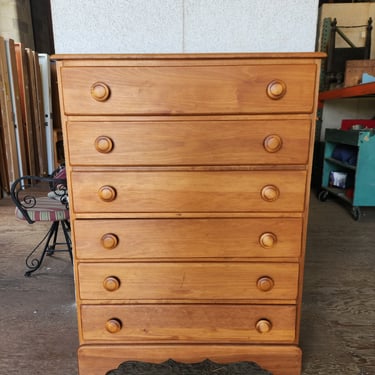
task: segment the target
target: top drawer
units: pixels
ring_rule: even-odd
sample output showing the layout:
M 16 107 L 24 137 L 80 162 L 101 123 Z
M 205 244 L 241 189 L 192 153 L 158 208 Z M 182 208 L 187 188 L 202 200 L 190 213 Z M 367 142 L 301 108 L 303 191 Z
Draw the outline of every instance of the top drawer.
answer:
M 267 113 L 311 113 L 313 109 L 316 74 L 316 64 L 240 65 L 208 66 L 202 60 L 202 65 L 154 66 L 74 67 L 61 67 L 61 73 L 65 115 L 142 115 L 191 114 L 244 114 Z

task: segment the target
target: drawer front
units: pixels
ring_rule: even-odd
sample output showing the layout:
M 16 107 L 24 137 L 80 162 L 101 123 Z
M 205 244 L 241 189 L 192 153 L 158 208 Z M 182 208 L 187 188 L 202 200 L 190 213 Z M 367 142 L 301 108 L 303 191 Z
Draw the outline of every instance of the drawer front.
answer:
M 230 165 L 253 164 L 306 164 L 308 160 L 309 141 L 311 125 L 309 120 L 276 120 L 272 121 L 193 121 L 127 122 L 69 122 L 67 126 L 68 132 L 68 147 L 71 165 L 118 165 L 131 166 L 154 165 Z
M 206 343 L 218 341 L 222 343 L 276 342 L 291 343 L 295 340 L 295 332 L 296 310 L 295 306 L 229 305 L 200 305 L 81 305 L 82 330 L 84 342 L 97 341 L 103 342 L 108 341 L 120 343 L 133 342 L 151 342 Z
M 91 172 L 72 172 L 73 202 L 74 211 L 82 213 L 105 212 L 213 212 L 218 212 L 291 211 L 304 211 L 306 171 L 161 171 Z
M 209 219 L 136 219 L 102 220 L 78 220 L 74 221 L 75 241 L 75 254 L 78 259 L 121 259 L 125 260 L 148 259 L 160 260 L 165 259 L 222 258 L 228 259 L 235 258 L 264 257 L 268 258 L 283 257 L 300 257 L 301 248 L 302 218 L 282 218 L 284 220 L 268 218 L 246 218 L 220 219 L 211 218 Z
M 62 67 L 61 72 L 65 114 L 70 115 L 88 114 L 97 115 L 113 115 L 208 114 L 242 114 L 265 113 L 311 113 L 313 108 L 316 74 L 316 64 L 285 65 L 239 65 L 211 66 L 203 61 L 200 66 L 185 66 L 182 62 L 181 66 L 75 67 Z
M 295 300 L 297 296 L 299 265 L 295 263 L 192 263 L 120 263 L 78 263 L 80 295 L 81 299 L 92 300 L 102 299 L 119 300 L 127 299 L 132 300 L 206 300 L 238 300 L 261 299 Z

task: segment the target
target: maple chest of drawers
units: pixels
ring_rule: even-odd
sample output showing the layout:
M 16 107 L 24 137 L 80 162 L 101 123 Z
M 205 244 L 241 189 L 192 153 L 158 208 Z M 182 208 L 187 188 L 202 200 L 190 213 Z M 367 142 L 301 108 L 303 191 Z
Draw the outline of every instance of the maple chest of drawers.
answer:
M 178 361 L 197 362 L 208 358 L 217 362 L 253 361 L 277 375 L 298 375 L 301 370 L 301 351 L 298 344 L 310 179 L 320 53 L 286 54 L 120 55 L 56 55 L 69 188 L 80 345 L 78 353 L 80 375 L 102 375 L 127 360 L 161 362 L 170 358 Z

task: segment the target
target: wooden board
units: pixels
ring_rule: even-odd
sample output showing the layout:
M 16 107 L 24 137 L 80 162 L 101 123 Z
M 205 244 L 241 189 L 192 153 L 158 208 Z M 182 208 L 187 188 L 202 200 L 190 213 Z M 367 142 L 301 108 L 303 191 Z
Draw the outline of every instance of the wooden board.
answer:
M 375 75 L 375 60 L 346 60 L 345 78 L 344 85 L 346 87 L 354 86 L 362 83 L 362 78 L 363 72 L 373 76 Z
M 10 92 L 10 87 L 6 54 L 5 42 L 4 38 L 0 37 L 0 101 L 4 138 L 4 142 L 7 166 L 9 181 L 9 185 L 19 177 L 18 157 L 17 154 L 16 138 L 14 128 L 14 123 L 12 113 L 12 108 Z
M 33 50 L 32 56 L 33 56 L 34 63 L 35 85 L 36 103 L 37 113 L 36 111 L 37 119 L 36 117 L 38 133 L 37 134 L 38 156 L 40 172 L 40 175 L 48 175 L 47 149 L 46 138 L 46 129 L 44 115 L 43 93 L 41 73 L 39 62 L 38 54 Z
M 43 110 L 42 114 L 45 127 L 46 149 L 46 153 L 48 169 L 48 174 L 52 174 L 55 168 L 54 155 L 54 133 L 53 128 L 52 109 L 51 86 L 51 75 L 50 60 L 49 55 L 38 53 L 38 59 L 40 68 L 41 86 L 41 94 L 42 98 Z
M 28 70 L 29 82 L 29 91 L 27 94 L 29 95 L 30 103 L 32 137 L 32 141 L 34 145 L 35 154 L 35 174 L 38 175 L 40 174 L 40 168 L 38 155 L 40 147 L 38 143 L 38 136 L 37 136 L 39 129 L 38 118 L 39 120 L 36 92 L 35 71 L 35 67 L 33 55 L 33 51 L 26 47 L 26 58 Z
M 129 360 L 151 361 L 157 363 L 159 363 L 172 358 L 178 361 L 192 363 L 201 361 L 207 358 L 220 363 L 230 363 L 238 361 L 254 361 L 263 368 L 269 370 L 275 375 L 299 375 L 301 372 L 301 352 L 298 347 L 290 345 L 235 345 L 230 345 L 159 345 L 101 345 L 81 346 L 78 351 L 79 361 L 79 374 L 101 375 L 105 374 L 108 370 L 117 368 L 123 362 Z
M 5 150 L 4 135 L 2 121 L 2 116 L 0 116 L 0 197 L 3 197 L 3 190 L 7 192 L 9 185 L 9 181 L 7 167 Z M 1 104 L 0 106 L 0 112 L 1 110 Z
M 53 152 L 54 158 L 55 168 L 59 165 L 65 162 L 62 129 L 60 113 L 60 106 L 58 92 L 57 72 L 56 68 L 56 64 L 55 60 L 50 62 L 51 84 L 51 89 L 52 111 L 52 115 L 54 138 L 53 137 L 54 154 Z
M 25 146 L 27 154 L 27 174 L 32 175 L 36 175 L 35 150 L 33 136 L 33 130 L 31 109 L 30 96 L 30 81 L 27 58 L 25 49 L 23 43 L 15 43 L 15 50 L 17 67 L 20 98 L 22 122 L 23 133 L 24 133 Z
M 22 126 L 22 117 L 21 112 L 20 93 L 18 79 L 15 51 L 14 41 L 11 39 L 6 40 L 6 47 L 8 66 L 10 86 L 10 91 L 12 106 L 16 140 L 17 145 L 18 159 L 18 163 L 20 175 L 25 175 L 27 170 L 27 164 L 26 147 L 24 139 L 24 134 Z

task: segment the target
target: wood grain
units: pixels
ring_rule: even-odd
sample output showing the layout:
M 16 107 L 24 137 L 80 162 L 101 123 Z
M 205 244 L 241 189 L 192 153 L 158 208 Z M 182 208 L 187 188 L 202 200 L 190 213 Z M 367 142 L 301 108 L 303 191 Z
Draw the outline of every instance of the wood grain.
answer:
M 80 345 L 79 362 L 81 375 L 101 375 L 129 358 L 147 361 L 164 361 L 169 358 L 185 361 L 200 361 L 207 358 L 220 362 L 236 360 L 253 360 L 276 375 L 299 375 L 301 370 L 301 354 L 298 344 L 305 240 L 315 118 L 320 54 L 204 54 L 160 55 L 60 55 L 57 67 L 71 204 Z
M 310 92 L 314 92 L 316 65 L 268 65 L 264 64 L 236 66 L 212 66 L 202 61 L 200 66 L 190 66 L 183 62 L 181 66 L 123 67 L 66 67 L 61 70 L 65 110 L 67 115 L 82 114 L 100 115 L 107 114 L 155 115 L 208 114 L 291 113 L 308 113 L 312 111 L 314 102 Z M 267 96 L 267 87 L 276 78 L 286 83 L 286 94 L 278 101 Z M 106 101 L 95 100 L 91 95 L 91 87 L 98 82 L 103 82 L 109 87 L 110 93 Z
M 80 259 L 160 259 L 206 259 L 211 258 L 229 259 L 234 258 L 246 260 L 257 258 L 286 258 L 299 257 L 301 250 L 301 236 L 302 220 L 298 218 L 286 218 L 282 220 L 275 218 L 229 218 L 211 219 L 153 219 L 101 220 L 76 220 L 74 224 L 76 251 L 76 256 Z M 103 246 L 102 237 L 110 233 L 117 238 L 116 248 L 108 249 Z M 274 240 L 266 246 L 261 242 L 262 236 L 267 234 L 276 236 Z
M 302 355 L 299 347 L 288 345 L 205 345 L 154 345 L 151 344 L 147 345 L 84 345 L 79 348 L 79 366 L 80 374 L 102 375 L 109 369 L 113 369 L 117 368 L 119 364 L 126 360 L 135 360 L 152 361 L 158 363 L 162 362 L 172 357 L 176 360 L 186 362 L 199 362 L 207 358 L 223 363 L 228 363 L 246 360 L 250 361 L 254 361 L 264 368 L 276 375 L 299 375 L 301 370 Z
M 193 301 L 206 300 L 277 300 L 295 300 L 297 296 L 299 267 L 298 263 L 237 263 L 231 262 L 223 263 L 219 262 L 199 263 L 186 262 L 162 263 L 103 263 L 78 263 L 79 279 L 79 295 L 81 299 L 93 300 L 185 300 L 189 299 Z M 116 276 L 120 281 L 121 287 L 113 292 L 107 291 L 102 285 L 107 276 Z M 267 276 L 274 280 L 274 288 L 266 293 L 257 287 L 257 282 L 262 276 Z
M 71 165 L 104 165 L 108 166 L 125 165 L 129 166 L 156 165 L 228 165 L 269 164 L 306 164 L 308 157 L 308 145 L 310 141 L 310 130 L 311 122 L 307 120 L 280 120 L 246 121 L 230 120 L 224 121 L 216 120 L 155 121 L 103 122 L 71 122 L 67 123 L 68 139 L 68 147 Z M 273 136 L 280 137 L 280 148 L 274 152 L 266 150 L 266 141 Z M 96 147 L 96 141 L 101 137 L 106 137 L 112 146 L 106 150 L 102 150 Z
M 303 211 L 304 207 L 306 176 L 306 171 L 275 172 L 255 171 L 250 172 L 240 171 L 225 172 L 221 171 L 204 171 L 170 172 L 166 171 L 148 172 L 111 172 L 107 171 L 97 172 L 87 172 L 72 172 L 73 195 L 74 199 L 73 204 L 74 210 L 78 212 L 216 212 L 293 211 Z M 280 193 L 279 198 L 272 202 L 267 201 L 261 197 L 262 190 L 269 185 L 277 187 Z M 117 193 L 111 202 L 101 195 L 100 189 L 105 186 L 112 187 Z
M 219 341 L 223 344 L 227 343 L 293 343 L 295 339 L 295 320 L 296 306 L 238 305 L 173 305 L 131 305 L 121 306 L 117 305 L 105 306 L 82 305 L 82 321 L 84 342 L 101 342 L 124 343 L 128 342 L 151 343 L 214 343 Z M 117 333 L 111 333 L 106 330 L 105 324 L 108 320 L 114 318 L 120 322 L 122 327 Z M 256 323 L 262 319 L 268 320 L 271 327 L 269 332 L 261 333 L 256 330 Z

